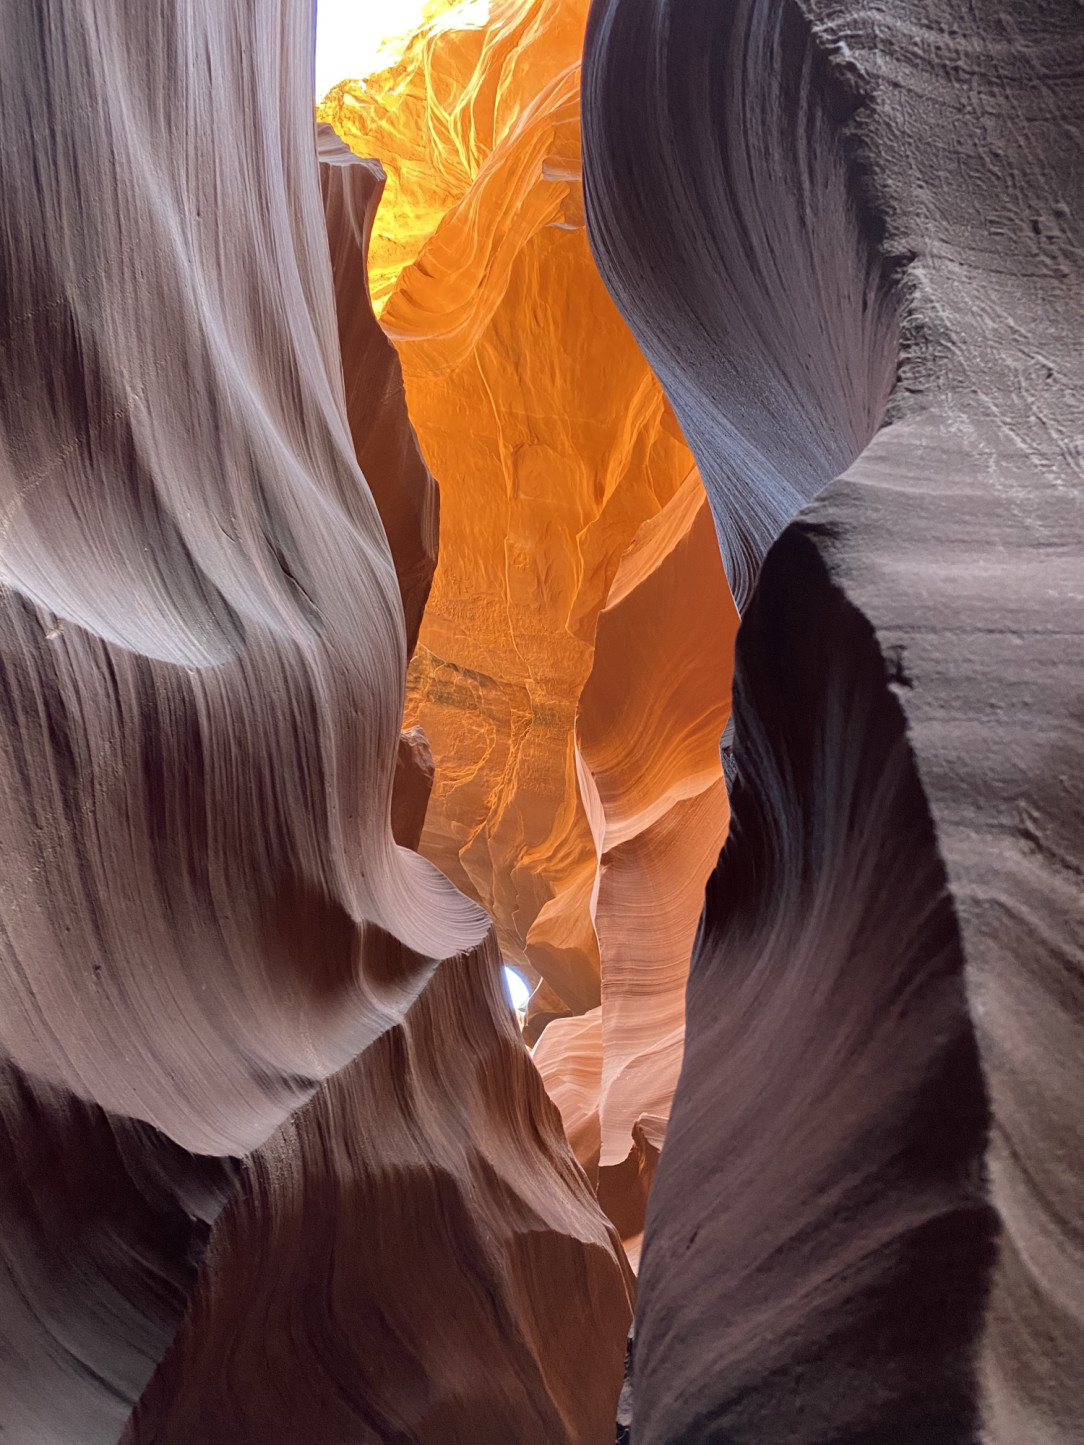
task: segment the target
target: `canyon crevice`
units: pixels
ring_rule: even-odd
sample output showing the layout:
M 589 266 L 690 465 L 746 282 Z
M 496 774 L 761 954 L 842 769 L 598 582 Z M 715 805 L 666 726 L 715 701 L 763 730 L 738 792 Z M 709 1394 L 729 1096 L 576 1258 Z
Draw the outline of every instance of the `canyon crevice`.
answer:
M 314 99 L 314 0 L 12 0 L 0 31 L 0 1437 L 28 1445 L 1073 1445 L 1084 1428 L 1084 366 L 1084 7 L 1079 0 L 719 0 L 430 0 L 373 70 Z M 531 994 L 520 1009 L 505 990 L 512 968 Z

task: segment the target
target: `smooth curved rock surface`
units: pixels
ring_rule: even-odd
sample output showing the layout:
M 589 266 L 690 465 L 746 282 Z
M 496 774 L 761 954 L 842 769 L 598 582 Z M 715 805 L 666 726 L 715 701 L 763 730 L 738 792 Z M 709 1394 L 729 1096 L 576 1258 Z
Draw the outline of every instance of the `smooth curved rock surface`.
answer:
M 491 933 L 480 950 L 444 963 L 404 1021 L 340 1073 L 245 1164 L 243 1185 L 215 1228 L 205 1269 L 182 1332 L 133 1419 L 123 1445 L 246 1442 L 274 1445 L 407 1441 L 428 1445 L 611 1445 L 630 1309 L 629 1276 L 618 1260 L 615 1237 L 567 1149 L 558 1117 L 527 1054 L 499 980 L 500 956 Z
M 159 7 L 109 0 L 102 4 L 15 4 L 0 19 L 0 181 L 9 204 L 0 246 L 0 483 L 5 495 L 0 545 L 0 851 L 0 1259 L 0 1432 L 27 1445 L 113 1445 L 192 1302 L 180 1339 L 136 1417 L 187 1441 L 235 1432 L 234 1389 L 248 1419 L 274 1399 L 274 1351 L 302 1363 L 289 1332 L 298 1323 L 318 1351 L 338 1339 L 338 1286 L 353 1303 L 353 1354 L 320 1361 L 356 1403 L 358 1353 L 377 1334 L 391 1361 L 355 1410 L 300 1388 L 267 1427 L 330 1445 L 343 1420 L 408 1420 L 412 1439 L 478 1439 L 478 1420 L 528 1418 L 538 1440 L 608 1441 L 621 1374 L 630 1277 L 616 1239 L 568 1150 L 500 992 L 489 920 L 415 851 L 433 773 L 424 733 L 401 729 L 409 617 L 420 613 L 432 560 L 433 491 L 405 417 L 395 358 L 376 328 L 362 282 L 374 173 L 341 157 L 325 166 L 322 204 L 311 103 L 311 7 L 176 0 Z M 235 1342 L 240 1384 L 217 1352 L 219 1317 L 194 1330 L 225 1260 L 270 1290 L 281 1337 L 270 1338 L 239 1293 L 228 1301 L 255 1334 Z M 349 1204 L 368 1189 L 400 1243 L 380 1286 L 351 1266 L 383 1258 Z M 316 1199 L 325 1236 L 304 1232 L 312 1257 L 292 1259 L 291 1234 Z M 382 1322 L 408 1299 L 414 1277 L 414 1338 L 382 1336 Z M 355 1253 L 341 1280 L 315 1272 L 339 1236 Z M 450 1354 L 432 1351 L 425 1324 L 441 1319 Z M 189 1399 L 198 1401 L 198 1433 L 185 1435 Z M 267 1278 L 271 1241 L 283 1274 Z
M 637 1334 L 633 1438 L 639 1442 L 761 1439 L 894 1441 L 1068 1442 L 1080 1433 L 1082 1330 L 1081 1030 L 1084 1026 L 1084 751 L 1082 434 L 1084 17 L 1079 4 L 921 0 L 870 8 L 829 0 L 742 0 L 714 12 L 689 0 L 596 0 L 585 59 L 584 134 L 588 222 L 602 271 L 670 392 L 706 479 L 732 583 L 744 602 L 763 549 L 801 501 L 826 488 L 771 552 L 739 635 L 732 832 L 710 895 L 690 978 L 688 1051 L 645 1233 Z M 755 1095 L 758 1062 L 729 1089 L 726 1045 L 738 1001 L 790 1089 L 773 1110 Z M 897 981 L 912 991 L 916 1013 L 898 1018 L 856 1112 L 852 1100 L 891 1014 L 842 1049 L 838 1029 Z M 1002 1233 L 990 1282 L 977 1229 L 964 1238 L 960 1203 L 979 1219 L 982 1194 L 997 1207 Z M 976 1030 L 991 1114 L 983 1187 L 976 1172 L 982 1138 L 966 1035 Z M 766 916 L 756 860 L 765 857 L 800 894 Z M 869 1198 L 850 1202 L 848 1238 L 837 1235 L 837 1202 L 853 1180 L 851 1158 L 874 1170 Z M 773 1190 L 764 1141 L 770 1128 L 795 1130 L 787 1177 Z M 842 993 L 803 1073 L 800 1048 L 829 987 Z M 872 763 L 894 729 L 898 799 L 885 812 L 891 775 Z M 940 913 L 955 962 L 912 931 Z M 947 1247 L 958 1284 L 935 1308 L 937 1260 Z M 943 1219 L 923 1245 L 912 1204 L 920 1195 Z M 794 977 L 794 930 L 806 932 L 814 972 Z M 846 1261 L 883 1226 L 885 1243 L 854 1273 Z M 905 1042 L 938 996 L 941 1024 Z M 750 531 L 745 493 L 753 490 L 767 526 Z M 854 876 L 837 877 L 827 845 L 835 839 Z M 829 678 L 852 671 L 846 706 Z M 884 861 L 864 888 L 866 854 Z M 865 909 L 865 931 L 840 930 Z M 898 928 L 881 932 L 906 899 Z
M 505 957 L 549 989 L 531 1013 L 587 1012 L 600 1004 L 599 955 L 591 911 L 598 853 L 579 796 L 574 744 L 577 702 L 593 667 L 595 625 L 622 556 L 641 524 L 658 515 L 686 480 L 693 462 L 663 393 L 598 278 L 583 228 L 578 109 L 580 54 L 587 8 L 581 0 L 501 0 L 481 27 L 426 30 L 410 43 L 400 62 L 361 85 L 344 84 L 328 94 L 318 110 L 359 155 L 377 156 L 389 179 L 369 250 L 374 305 L 401 358 L 409 408 L 424 456 L 442 484 L 441 557 L 408 680 L 406 722 L 424 726 L 439 764 L 421 851 L 492 913 Z
M 799 509 L 850 463 L 876 430 L 894 379 L 897 317 L 889 286 L 897 264 L 878 243 L 884 229 L 849 180 L 846 123 L 861 95 L 839 74 L 826 86 L 829 61 L 822 48 L 811 45 L 799 6 L 732 0 L 719 6 L 612 0 L 591 7 L 582 112 L 588 136 L 586 198 L 591 246 L 612 294 L 665 388 L 699 465 L 714 510 L 726 571 L 740 609 L 744 608 L 766 549 Z
M 378 922 L 433 960 L 476 942 L 485 919 L 421 858 L 394 846 L 387 817 L 403 695 L 404 627 L 394 572 L 377 509 L 356 465 L 346 424 L 323 212 L 313 156 L 309 10 L 266 3 L 240 9 L 179 2 L 162 18 L 119 0 L 91 12 L 18 5 L 6 11 L 0 43 L 10 142 L 4 146 L 4 191 L 12 200 L 0 282 L 9 331 L 0 404 L 5 521 L 2 552 L 2 872 L 8 892 L 0 989 L 0 1045 L 22 1069 L 159 1128 L 184 1147 L 221 1154 L 255 1146 L 326 1076 L 403 1015 L 433 966 L 378 983 L 366 980 L 358 946 L 363 921 Z
M 549 1022 L 534 1050 L 534 1059 L 562 1113 L 570 1141 L 625 1240 L 642 1234 L 644 1205 L 682 1060 L 687 969 L 707 879 L 726 835 L 729 813 L 718 744 L 727 722 L 736 613 L 723 575 L 711 515 L 699 476 L 694 470 L 664 509 L 642 525 L 622 558 L 597 624 L 593 668 L 580 696 L 576 722 L 578 776 L 598 859 L 590 907 L 601 959 L 601 1008 L 582 1017 Z

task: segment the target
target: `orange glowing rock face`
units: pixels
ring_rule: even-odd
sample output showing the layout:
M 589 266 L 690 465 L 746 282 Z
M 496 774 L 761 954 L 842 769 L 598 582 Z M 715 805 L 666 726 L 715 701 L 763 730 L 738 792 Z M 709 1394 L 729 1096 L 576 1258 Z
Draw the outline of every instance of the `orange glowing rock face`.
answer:
M 647 1195 L 683 1057 L 685 980 L 706 881 L 726 834 L 728 810 L 718 742 L 727 718 L 736 614 L 723 577 L 711 515 L 697 473 L 692 473 L 664 510 L 643 524 L 624 555 L 597 624 L 594 666 L 581 695 L 577 721 L 578 776 L 599 860 L 590 908 L 601 953 L 601 1007 L 580 1018 L 558 1018 L 547 1026 L 535 1049 L 535 1061 L 564 1120 L 567 1136 L 626 1242 L 641 1233 Z
M 410 672 L 404 726 L 424 726 L 438 766 L 421 851 L 493 913 L 503 953 L 541 983 L 532 1016 L 582 1015 L 603 1005 L 600 1026 L 581 1022 L 563 1074 L 559 1031 L 540 1055 L 551 1092 L 581 1094 L 583 1129 L 561 1105 L 583 1162 L 612 1164 L 631 1154 L 633 1125 L 645 1114 L 664 1122 L 680 1057 L 684 977 L 703 886 L 724 834 L 727 815 L 717 742 L 727 715 L 734 616 L 700 482 L 671 409 L 597 274 L 584 231 L 578 107 L 580 57 L 587 6 L 582 0 L 514 0 L 495 4 L 487 27 L 420 33 L 398 63 L 365 83 L 337 86 L 318 110 L 359 155 L 377 157 L 389 177 L 369 248 L 371 298 L 401 357 L 409 412 L 427 463 L 441 485 L 440 558 Z M 596 1083 L 582 1088 L 584 1061 L 597 1042 Z

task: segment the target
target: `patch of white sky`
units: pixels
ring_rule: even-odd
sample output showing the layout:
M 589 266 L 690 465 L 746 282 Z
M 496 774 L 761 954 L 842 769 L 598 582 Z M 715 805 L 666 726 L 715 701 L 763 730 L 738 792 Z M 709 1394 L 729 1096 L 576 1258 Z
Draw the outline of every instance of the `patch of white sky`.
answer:
M 315 96 L 319 100 L 342 79 L 360 80 L 393 63 L 402 54 L 406 41 L 421 25 L 434 7 L 431 0 L 317 0 L 317 22 L 315 56 Z M 455 25 L 482 25 L 490 14 L 490 0 L 464 0 L 432 22 L 440 29 Z
M 531 991 L 523 976 L 508 965 L 504 965 L 502 971 L 505 990 L 510 1002 L 516 1011 L 522 1013 L 526 1011 Z

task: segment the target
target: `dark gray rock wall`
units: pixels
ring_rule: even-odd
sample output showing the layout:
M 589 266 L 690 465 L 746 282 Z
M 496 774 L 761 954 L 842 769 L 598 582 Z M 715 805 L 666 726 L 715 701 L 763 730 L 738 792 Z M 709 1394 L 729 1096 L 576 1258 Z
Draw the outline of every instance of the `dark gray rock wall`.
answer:
M 813 1356 L 797 1310 L 788 1358 L 810 1364 L 768 1386 L 778 1354 L 755 1349 L 764 1316 L 801 1275 L 782 1270 L 768 1293 L 735 1294 L 731 1277 L 749 1237 L 729 1228 L 679 1268 L 674 1252 L 680 1231 L 732 1211 L 735 1190 L 759 1199 L 764 1231 L 785 1223 L 794 1204 L 763 1170 L 742 1173 L 732 1144 L 750 1084 L 726 1062 L 727 1015 L 755 942 L 765 991 L 754 1017 L 766 1051 L 783 1050 L 791 1030 L 792 916 L 815 915 L 838 882 L 830 868 L 799 903 L 780 891 L 777 923 L 750 936 L 733 890 L 769 887 L 748 861 L 762 813 L 785 795 L 801 801 L 769 829 L 776 852 L 792 847 L 824 869 L 823 821 L 848 806 L 851 828 L 865 827 L 871 798 L 844 776 L 874 744 L 872 718 L 897 700 L 959 932 L 960 960 L 991 1109 L 986 1188 L 1002 1224 L 989 1301 L 980 1316 L 981 1252 L 953 1242 L 948 1257 L 969 1275 L 928 1318 L 933 1332 L 955 1308 L 959 1330 L 943 1336 L 941 1366 L 970 1338 L 985 1438 L 1000 1445 L 1073 1441 L 1084 1431 L 1084 548 L 1084 7 L 1072 0 L 859 4 L 597 0 L 587 46 L 584 115 L 589 227 L 602 271 L 670 392 L 704 471 L 732 581 L 743 596 L 770 540 L 808 502 L 766 564 L 738 644 L 735 827 L 710 892 L 690 987 L 688 1056 L 648 1226 L 637 1333 L 636 1408 L 676 1366 L 684 1336 L 652 1328 L 699 1280 L 742 1339 L 714 1352 L 715 1389 L 665 1420 L 647 1404 L 633 1440 L 970 1438 L 966 1411 L 916 1437 L 889 1359 L 872 1343 L 851 1378 L 881 1423 L 859 1435 L 843 1389 L 826 1405 L 816 1391 L 826 1362 L 848 1357 L 829 1312 L 820 1317 L 821 1356 Z M 824 587 L 870 629 L 862 707 L 810 692 L 801 671 L 812 657 L 831 665 L 840 634 L 809 638 L 807 619 Z M 875 920 L 908 899 L 912 918 L 939 904 L 932 863 L 903 851 L 884 864 L 865 898 Z M 893 1094 L 915 1063 L 902 1018 L 897 1049 L 886 1051 L 879 1127 L 922 1145 L 918 1081 Z M 832 1089 L 862 1075 L 862 1048 L 837 1051 L 837 1076 L 763 1114 L 762 1128 L 800 1108 L 814 1139 L 831 1123 Z M 787 759 L 780 782 L 765 781 L 762 740 L 812 709 L 823 743 L 816 760 Z M 896 969 L 922 980 L 930 957 L 903 954 L 888 937 L 850 981 L 870 1002 Z M 806 1424 L 752 1433 L 746 1411 L 758 1393 L 791 1398 Z M 970 1093 L 948 1091 L 937 1109 L 962 1167 Z M 828 1203 L 844 1175 L 838 1160 L 823 1180 L 813 1250 L 831 1245 Z M 913 1296 L 903 1255 L 883 1281 L 902 1320 Z M 936 1398 L 952 1393 L 931 1357 L 911 1383 Z M 953 1031 L 931 1035 L 930 1081 L 951 1055 Z M 853 970 L 854 944 L 836 938 L 836 968 Z M 841 357 L 850 357 L 866 391 L 857 405 Z M 770 691 L 762 679 L 782 655 L 792 659 Z M 760 530 L 751 525 L 747 494 L 770 514 Z M 852 907 L 862 903 L 860 875 L 851 874 Z M 883 1204 L 900 1181 L 885 1171 Z M 864 1237 L 864 1212 L 847 1237 Z

